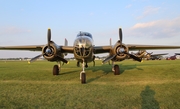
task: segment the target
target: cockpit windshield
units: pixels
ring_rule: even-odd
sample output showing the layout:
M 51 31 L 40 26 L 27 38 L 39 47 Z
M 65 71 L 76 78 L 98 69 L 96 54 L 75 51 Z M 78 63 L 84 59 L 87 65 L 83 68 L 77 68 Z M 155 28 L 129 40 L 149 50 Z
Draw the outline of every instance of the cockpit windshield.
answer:
M 86 32 L 81 32 L 76 36 L 79 37 L 83 36 L 87 36 L 91 38 L 92 38 L 92 35 L 90 33 Z

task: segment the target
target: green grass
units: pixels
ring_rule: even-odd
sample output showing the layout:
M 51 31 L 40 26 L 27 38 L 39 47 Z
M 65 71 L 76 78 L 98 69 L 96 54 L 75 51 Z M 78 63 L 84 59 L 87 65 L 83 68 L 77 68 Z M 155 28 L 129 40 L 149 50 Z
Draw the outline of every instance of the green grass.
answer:
M 102 65 L 100 61 L 96 61 L 96 67 L 92 67 L 92 63 L 89 64 L 89 68 L 86 68 L 87 84 L 81 84 L 79 77 L 81 70 L 81 68 L 76 67 L 76 61 L 70 61 L 70 64 L 63 66 L 61 70 L 61 74 L 57 76 L 52 76 L 52 68 L 55 63 L 44 61 L 39 61 L 29 64 L 24 61 L 8 61 L 5 63 L 4 61 L 0 61 L 0 108 L 6 109 L 13 108 L 38 108 L 45 109 L 43 108 L 51 109 L 49 108 L 55 109 L 64 108 L 69 109 L 73 108 L 100 109 L 115 109 L 119 108 L 128 109 L 154 109 L 178 109 L 180 106 L 180 65 L 180 60 L 170 61 L 165 60 L 157 61 L 144 61 L 143 63 L 139 63 L 135 61 L 125 60 L 126 61 L 116 63 L 120 65 L 121 74 L 116 76 L 111 72 L 111 65 L 106 64 Z

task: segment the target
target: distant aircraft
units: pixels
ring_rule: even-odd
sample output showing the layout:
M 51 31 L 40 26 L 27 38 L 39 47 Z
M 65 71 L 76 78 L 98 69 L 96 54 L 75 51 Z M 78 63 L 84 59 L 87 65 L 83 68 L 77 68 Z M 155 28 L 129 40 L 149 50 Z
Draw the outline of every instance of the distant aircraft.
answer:
M 67 40 L 65 38 L 65 45 L 58 45 L 53 41 L 51 39 L 51 29 L 48 29 L 47 36 L 47 44 L 45 45 L 36 45 L 16 46 L 6 46 L 0 47 L 1 50 L 24 50 L 37 51 L 41 51 L 43 52 L 39 55 L 31 59 L 30 62 L 34 61 L 43 56 L 46 60 L 59 63 L 57 64 L 59 65 L 54 65 L 53 70 L 53 75 L 58 75 L 61 68 L 61 62 L 65 63 L 69 62 L 63 57 L 67 55 L 67 53 L 72 53 L 77 61 L 77 67 L 81 62 L 82 64 L 82 70 L 80 73 L 80 79 L 82 84 L 86 83 L 86 77 L 85 68 L 88 67 L 88 63 L 94 61 L 95 54 L 104 53 L 109 53 L 108 57 L 101 62 L 105 63 L 109 61 L 112 61 L 113 68 L 111 69 L 114 71 L 114 75 L 119 75 L 120 73 L 119 65 L 113 63 L 117 61 L 122 61 L 128 57 L 129 57 L 137 61 L 141 62 L 141 58 L 129 53 L 129 50 L 134 51 L 134 50 L 138 50 L 161 49 L 179 49 L 180 47 L 180 46 L 171 46 L 151 45 L 145 45 L 127 44 L 122 43 L 123 36 L 122 35 L 122 30 L 123 29 L 119 28 L 119 39 L 114 45 L 100 46 L 95 46 L 93 43 L 93 38 L 91 34 L 87 32 L 82 32 L 78 33 L 73 45 L 74 46 L 68 46 Z
M 168 53 L 154 54 L 152 53 L 154 52 L 149 53 L 145 50 L 140 50 L 136 53 L 132 53 L 134 52 L 130 53 L 133 54 L 138 57 L 141 58 L 146 58 L 148 60 L 161 60 L 160 56 L 161 57 L 163 55 L 167 55 Z
M 171 56 L 166 58 L 166 60 L 176 60 L 177 59 L 177 55 L 180 55 L 180 53 L 175 53 L 175 55 Z

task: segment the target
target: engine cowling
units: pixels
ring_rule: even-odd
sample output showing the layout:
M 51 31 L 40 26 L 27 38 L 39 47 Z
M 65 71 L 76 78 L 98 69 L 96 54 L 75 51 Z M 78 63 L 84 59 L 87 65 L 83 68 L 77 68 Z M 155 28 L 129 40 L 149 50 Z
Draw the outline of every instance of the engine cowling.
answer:
M 50 47 L 47 46 L 49 45 L 45 45 L 42 50 L 43 57 L 49 61 L 58 61 L 59 60 L 59 56 L 63 57 L 62 53 L 61 52 L 60 46 L 56 45 L 52 40 L 50 43 Z
M 118 55 L 114 58 L 116 59 L 112 59 L 115 61 L 121 61 L 127 58 L 128 56 L 128 54 L 127 54 L 129 51 L 128 47 L 124 44 L 120 45 L 120 42 L 117 42 L 114 46 L 111 52 L 112 52 L 113 55 L 117 55 L 116 54 Z

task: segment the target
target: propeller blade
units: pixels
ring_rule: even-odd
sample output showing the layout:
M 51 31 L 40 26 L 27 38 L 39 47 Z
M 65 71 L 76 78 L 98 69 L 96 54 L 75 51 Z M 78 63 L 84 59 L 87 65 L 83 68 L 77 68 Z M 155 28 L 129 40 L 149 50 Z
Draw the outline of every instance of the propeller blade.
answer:
M 112 55 L 108 56 L 105 60 L 104 59 L 102 63 L 104 64 L 105 63 L 109 61 L 115 57 L 116 56 L 118 55 Z
M 42 54 L 39 55 L 33 58 L 28 62 L 31 62 L 36 61 L 38 59 L 42 56 L 44 55 Z
M 69 62 L 67 60 L 58 55 L 57 55 L 60 60 L 61 61 L 67 64 Z
M 136 55 L 129 54 L 130 57 L 137 61 L 141 62 L 143 60 L 141 58 L 134 56 Z
M 50 46 L 51 36 L 51 29 L 50 28 L 48 29 L 47 38 L 48 47 L 50 50 Z
M 123 38 L 122 34 L 122 30 L 123 29 L 119 28 L 119 37 L 121 45 L 122 45 L 122 41 L 123 39 L 122 36 Z

